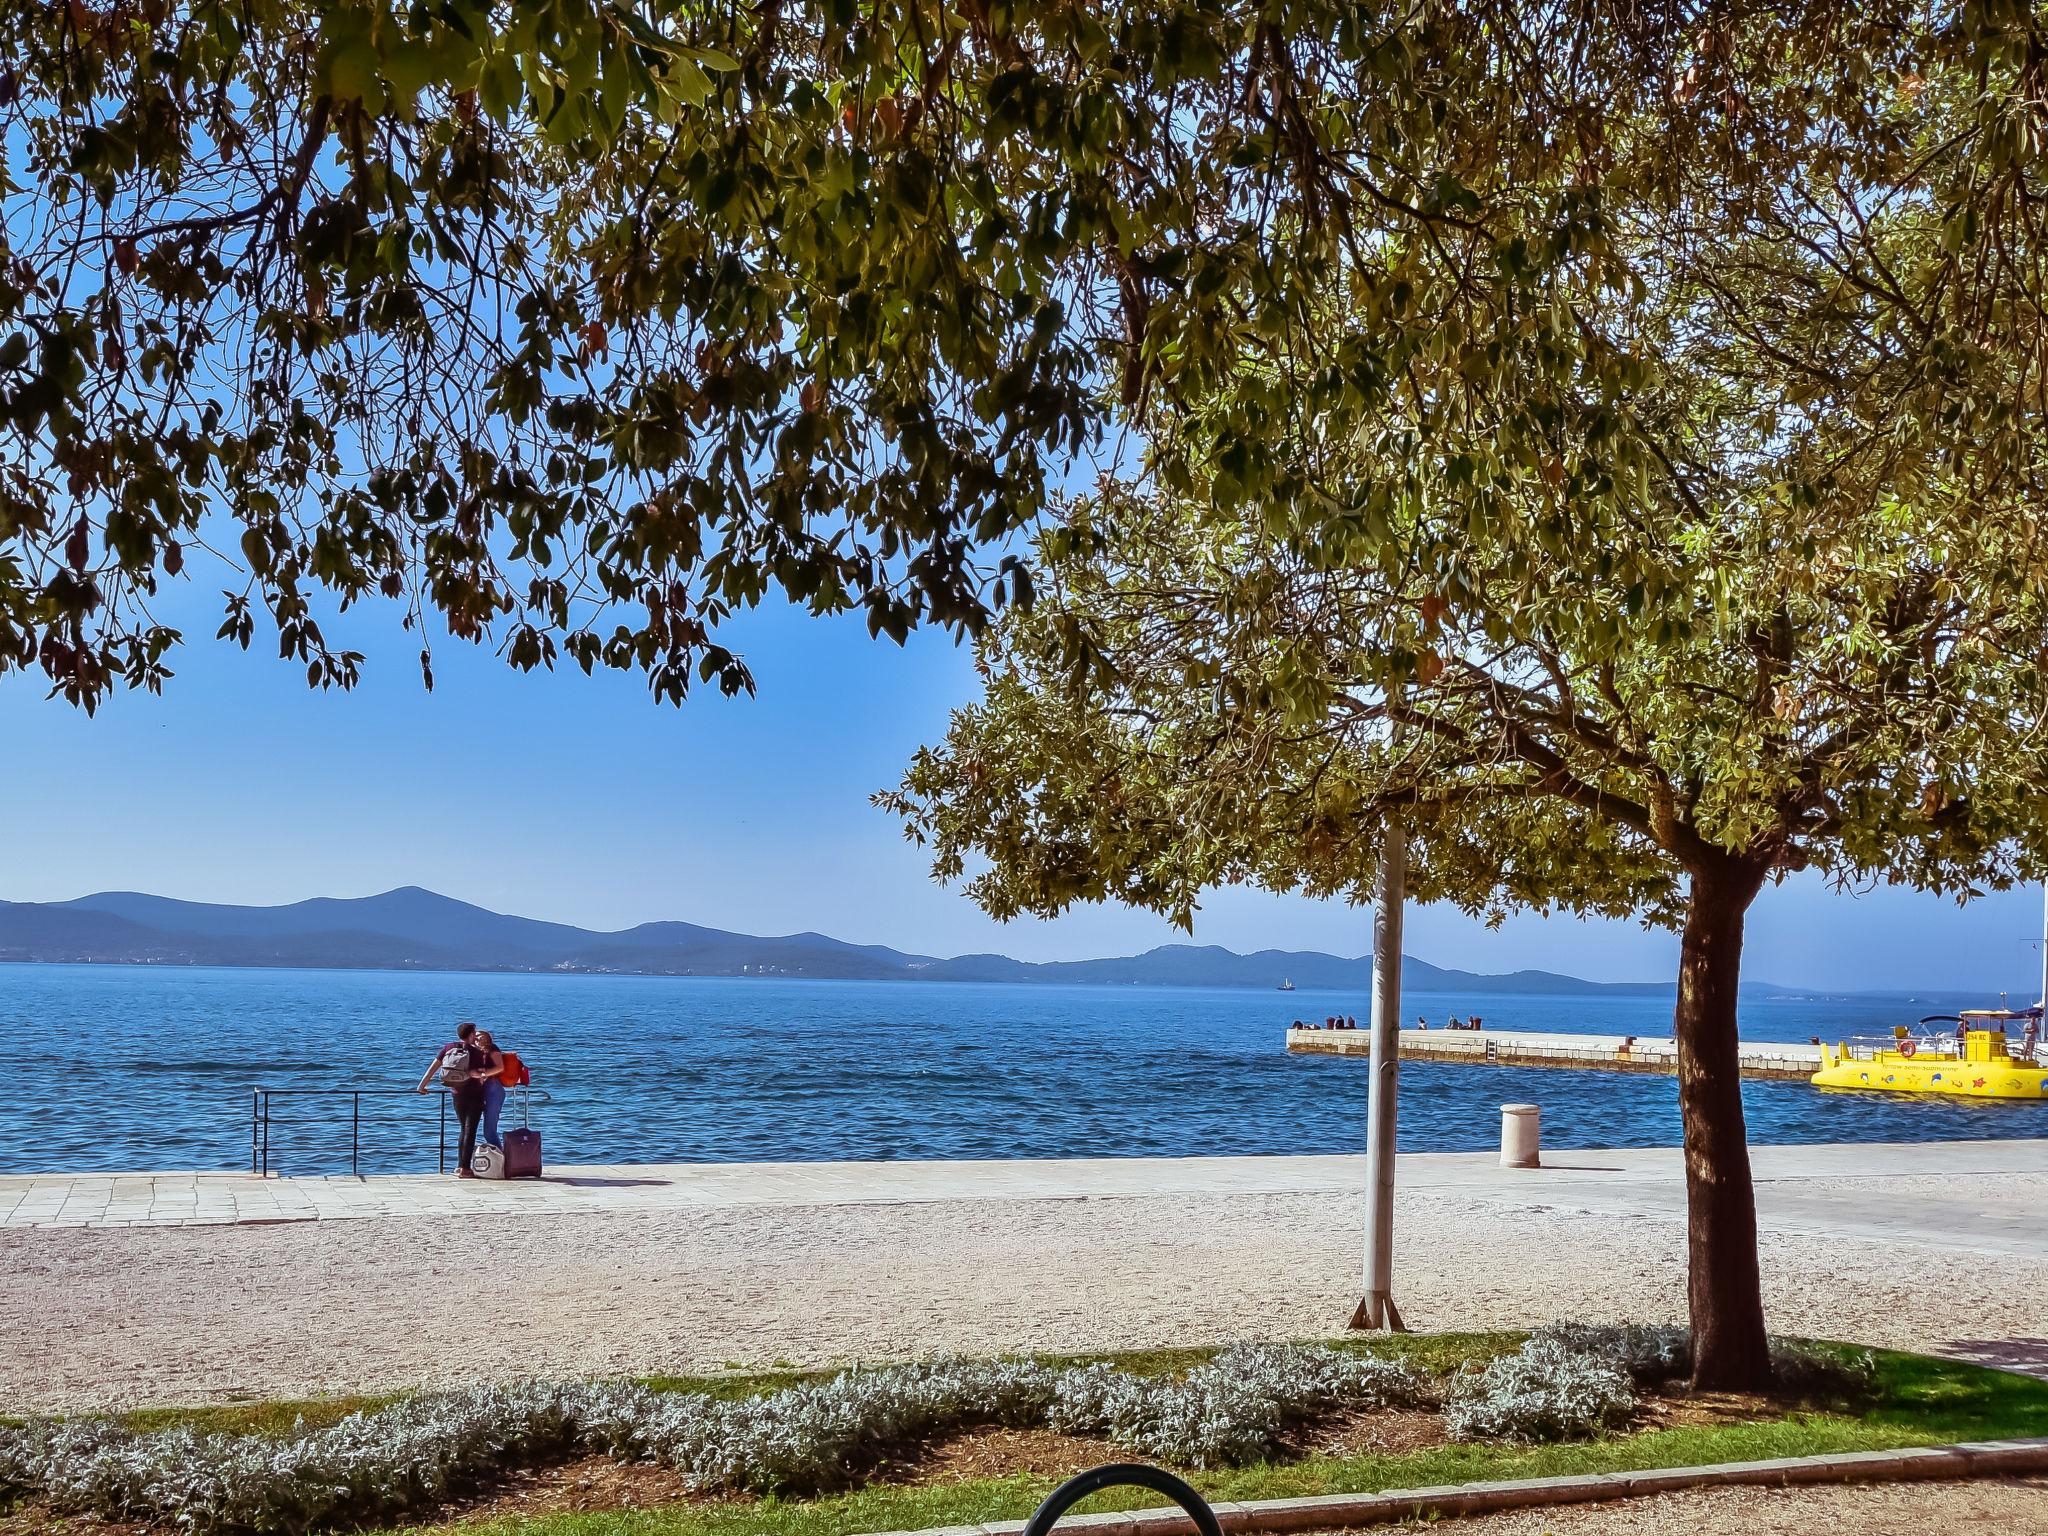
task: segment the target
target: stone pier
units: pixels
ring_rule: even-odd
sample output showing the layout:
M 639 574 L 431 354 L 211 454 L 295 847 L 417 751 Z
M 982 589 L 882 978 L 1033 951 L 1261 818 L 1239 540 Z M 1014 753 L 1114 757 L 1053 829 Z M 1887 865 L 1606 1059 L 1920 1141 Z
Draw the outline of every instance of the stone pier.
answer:
M 1562 1067 L 1676 1075 L 1678 1050 L 1672 1039 L 1635 1036 L 1525 1032 L 1403 1029 L 1400 1033 L 1400 1054 L 1404 1060 L 1424 1060 L 1476 1065 Z M 1807 1081 L 1822 1063 L 1819 1045 L 1775 1042 L 1748 1042 L 1739 1047 L 1742 1076 Z M 1289 1028 L 1286 1048 L 1292 1053 L 1370 1057 L 1370 1031 L 1362 1026 L 1356 1029 Z

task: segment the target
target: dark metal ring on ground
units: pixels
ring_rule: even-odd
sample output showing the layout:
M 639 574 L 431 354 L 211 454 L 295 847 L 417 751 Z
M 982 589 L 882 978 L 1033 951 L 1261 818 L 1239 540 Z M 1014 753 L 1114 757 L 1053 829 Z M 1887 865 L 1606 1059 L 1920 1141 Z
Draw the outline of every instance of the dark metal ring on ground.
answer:
M 1139 1486 L 1165 1495 L 1176 1502 L 1192 1520 L 1200 1536 L 1222 1536 L 1220 1524 L 1210 1505 L 1186 1481 L 1160 1468 L 1137 1463 L 1115 1463 L 1097 1467 L 1069 1479 L 1050 1494 L 1024 1526 L 1023 1536 L 1048 1536 L 1059 1520 L 1073 1505 L 1106 1488 L 1120 1486 Z

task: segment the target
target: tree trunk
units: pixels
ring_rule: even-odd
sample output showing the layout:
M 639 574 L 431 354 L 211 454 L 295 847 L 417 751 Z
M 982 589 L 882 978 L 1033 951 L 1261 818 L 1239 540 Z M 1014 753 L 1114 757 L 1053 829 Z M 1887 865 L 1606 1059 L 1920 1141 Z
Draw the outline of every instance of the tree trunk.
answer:
M 1762 884 L 1745 869 L 1693 874 L 1683 939 L 1675 1018 L 1688 1197 L 1688 1300 L 1694 1352 L 1694 1387 L 1699 1390 L 1750 1391 L 1768 1386 L 1771 1376 L 1761 1293 L 1754 1194 L 1741 1092 L 1737 1024 L 1737 997 L 1745 911 Z

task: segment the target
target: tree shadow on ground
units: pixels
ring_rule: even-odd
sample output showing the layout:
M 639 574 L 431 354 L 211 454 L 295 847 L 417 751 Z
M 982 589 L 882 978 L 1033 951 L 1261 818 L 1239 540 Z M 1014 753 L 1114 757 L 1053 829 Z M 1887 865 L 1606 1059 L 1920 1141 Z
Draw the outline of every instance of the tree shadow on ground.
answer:
M 2036 1337 L 1994 1339 L 1959 1339 L 1945 1341 L 1939 1348 L 1943 1355 L 1975 1364 L 2048 1378 L 2048 1339 Z

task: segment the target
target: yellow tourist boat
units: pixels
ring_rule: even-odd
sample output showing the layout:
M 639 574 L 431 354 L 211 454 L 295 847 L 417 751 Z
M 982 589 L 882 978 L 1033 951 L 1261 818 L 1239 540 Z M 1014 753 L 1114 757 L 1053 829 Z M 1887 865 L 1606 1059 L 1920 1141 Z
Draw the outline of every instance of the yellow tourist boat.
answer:
M 1816 1086 L 2013 1100 L 2048 1100 L 2048 1053 L 2041 1050 L 2041 1007 L 2022 1010 L 1971 1010 L 1922 1018 L 1917 1032 L 1899 1026 L 1892 1036 L 1874 1040 L 1850 1040 L 1822 1048 L 1822 1064 L 1811 1080 Z M 2008 1025 L 2024 1026 L 2018 1046 L 2008 1045 Z

